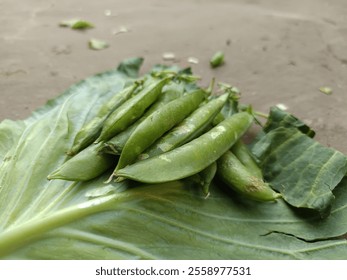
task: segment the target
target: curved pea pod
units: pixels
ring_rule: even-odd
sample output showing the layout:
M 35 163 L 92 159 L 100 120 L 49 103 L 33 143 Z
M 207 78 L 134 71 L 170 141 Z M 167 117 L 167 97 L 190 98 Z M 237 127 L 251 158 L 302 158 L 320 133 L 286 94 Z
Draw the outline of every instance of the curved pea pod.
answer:
M 151 83 L 136 95 L 131 98 L 124 103 L 118 108 L 114 111 L 111 114 L 105 121 L 100 135 L 95 142 L 96 143 L 103 141 L 107 141 L 120 132 L 124 130 L 142 116 L 144 112 L 151 104 L 155 102 L 161 93 L 163 87 L 173 78 L 169 77 L 158 81 L 156 80 Z
M 123 131 L 115 136 L 104 144 L 104 146 L 101 151 L 104 152 L 117 155 L 120 155 L 127 141 L 131 135 L 140 124 L 142 122 L 151 114 L 165 104 L 166 104 L 173 100 L 178 98 L 183 95 L 184 91 L 184 86 L 182 83 L 178 84 L 173 82 L 163 87 L 163 92 L 155 103 L 146 111 L 142 117 Z
M 187 178 L 188 182 L 190 181 L 191 182 L 195 185 L 199 186 L 206 197 L 210 196 L 209 195 L 209 192 L 210 186 L 216 174 L 217 168 L 217 164 L 218 163 L 214 162 L 213 163 L 200 172 Z
M 102 143 L 95 145 L 91 145 L 67 161 L 61 166 L 47 177 L 48 180 L 55 179 L 60 179 L 70 181 L 85 181 L 93 179 L 101 175 L 111 167 L 115 165 L 115 157 L 107 154 L 102 154 L 98 152 Z
M 107 117 L 117 108 L 127 100 L 128 100 L 136 89 L 138 87 L 139 83 L 136 82 L 131 85 L 127 87 L 120 92 L 116 94 L 105 104 L 100 108 L 98 113 L 97 113 L 96 117 L 91 120 L 80 129 L 75 138 L 71 149 L 66 153 L 71 156 L 76 154 L 91 144 L 96 140 L 100 133 L 104 122 Z
M 266 183 L 263 180 L 249 172 L 249 171 L 238 159 L 232 152 L 228 151 L 220 157 L 217 161 L 217 173 L 220 178 L 232 189 L 245 196 L 254 200 L 261 201 L 273 201 L 281 197 L 281 194 L 276 192 Z
M 131 135 L 123 148 L 116 170 L 120 169 L 134 162 L 141 153 L 175 125 L 183 120 L 188 115 L 195 110 L 206 97 L 206 92 L 201 89 L 200 89 L 185 95 L 166 104 L 147 117 L 136 129 Z
M 146 183 L 158 183 L 176 180 L 188 177 L 201 171 L 218 159 L 222 155 L 248 130 L 253 121 L 253 116 L 246 112 L 242 112 L 233 115 L 199 137 L 169 152 L 140 161 L 126 167 L 117 171 L 115 175 Z
M 217 168 L 217 164 L 218 163 L 214 162 L 206 168 L 200 172 L 201 181 L 201 185 L 203 193 L 207 196 L 209 195 L 209 192 L 210 186 L 216 174 Z
M 252 175 L 257 177 L 261 179 L 263 178 L 263 174 L 254 157 L 248 148 L 242 141 L 243 140 L 239 140 L 232 146 L 231 150 L 232 152 L 237 158 L 249 171 Z
M 209 126 L 212 122 L 215 117 L 220 111 L 226 102 L 228 98 L 228 94 L 224 94 L 217 98 L 212 100 L 196 109 L 193 113 L 183 120 L 180 124 L 175 127 L 161 138 L 159 139 L 139 157 L 143 159 L 164 153 L 174 149 L 184 144 L 201 135 Z

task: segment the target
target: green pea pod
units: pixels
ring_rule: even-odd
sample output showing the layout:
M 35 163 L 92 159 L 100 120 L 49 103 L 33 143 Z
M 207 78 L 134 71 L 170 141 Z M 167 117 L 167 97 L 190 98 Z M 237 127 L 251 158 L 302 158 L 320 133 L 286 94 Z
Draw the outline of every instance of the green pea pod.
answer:
M 201 188 L 202 191 L 207 198 L 209 196 L 209 192 L 210 186 L 216 174 L 217 168 L 217 164 L 218 163 L 214 162 L 213 163 L 200 172 L 187 178 L 188 182 L 191 182 Z
M 102 143 L 95 145 L 93 144 L 88 147 L 67 161 L 61 166 L 47 177 L 49 180 L 54 179 L 59 179 L 71 181 L 85 181 L 93 179 L 99 176 L 113 166 L 115 162 L 114 156 L 99 153 L 99 150 Z
M 163 87 L 173 78 L 170 77 L 159 80 L 156 80 L 147 87 L 121 105 L 119 108 L 112 112 L 110 116 L 106 119 L 100 135 L 95 142 L 107 141 L 120 132 L 124 130 L 131 124 L 141 117 L 146 109 L 154 102 L 155 102 L 161 93 Z
M 228 98 L 228 94 L 223 94 L 223 95 L 215 99 L 210 100 L 210 101 L 197 109 L 189 116 L 182 121 L 179 125 L 174 128 L 161 138 L 159 139 L 139 157 L 143 159 L 164 153 L 169 151 L 184 144 L 201 135 L 205 131 L 222 108 L 226 102 Z
M 151 145 L 167 131 L 171 129 L 175 125 L 183 120 L 188 115 L 196 109 L 202 101 L 206 98 L 205 90 L 199 89 L 172 101 L 163 106 L 147 117 L 135 130 L 126 143 L 122 151 L 116 170 L 120 169 L 134 162 L 143 151 Z
M 220 178 L 231 188 L 245 196 L 254 200 L 261 201 L 273 201 L 282 196 L 276 192 L 266 183 L 261 179 L 253 175 L 238 159 L 232 152 L 228 151 L 220 157 L 217 161 L 217 173 Z
M 159 183 L 176 180 L 188 177 L 201 171 L 218 159 L 222 155 L 248 130 L 253 121 L 253 116 L 246 112 L 242 112 L 233 115 L 199 137 L 169 152 L 140 161 L 125 167 L 117 171 L 115 175 L 146 183 Z
M 203 193 L 207 196 L 209 195 L 209 191 L 211 183 L 214 178 L 216 174 L 217 168 L 217 164 L 218 163 L 214 162 L 206 168 L 200 172 L 201 182 L 202 189 Z
M 115 136 L 104 144 L 104 146 L 101 151 L 104 152 L 117 155 L 120 155 L 127 141 L 131 135 L 139 125 L 145 119 L 156 110 L 165 104 L 183 95 L 184 91 L 184 86 L 182 83 L 178 84 L 173 82 L 163 87 L 163 93 L 153 105 L 146 111 L 142 117 L 123 131 Z
M 232 146 L 231 150 L 232 152 L 238 159 L 249 171 L 252 175 L 257 177 L 261 179 L 263 178 L 263 175 L 261 170 L 254 158 L 254 157 L 248 148 L 242 141 L 243 140 L 239 140 Z
M 252 154 L 248 148 L 240 138 L 232 147 L 231 150 L 235 155 L 249 170 L 255 176 L 261 179 L 263 178 L 262 172 L 255 160 Z M 238 112 L 238 104 L 239 94 L 232 86 L 228 86 L 226 89 L 227 92 L 230 92 L 230 96 L 228 100 L 225 105 L 220 112 L 213 121 L 215 125 L 222 121 L 227 117 L 232 115 Z
M 76 154 L 91 144 L 96 140 L 100 133 L 104 122 L 109 115 L 117 108 L 127 100 L 128 100 L 138 86 L 140 84 L 136 82 L 122 90 L 122 91 L 116 94 L 105 104 L 100 108 L 95 118 L 94 118 L 82 127 L 78 133 L 77 133 L 75 138 L 71 149 L 66 153 L 71 156 Z
M 232 87 L 231 88 L 230 90 L 228 89 L 225 91 L 229 93 L 229 97 L 226 103 L 219 114 L 217 115 L 213 121 L 213 125 L 216 125 L 222 121 L 226 118 L 240 111 L 238 109 L 239 104 L 238 100 L 239 98 L 237 94 L 235 92 L 231 91 Z

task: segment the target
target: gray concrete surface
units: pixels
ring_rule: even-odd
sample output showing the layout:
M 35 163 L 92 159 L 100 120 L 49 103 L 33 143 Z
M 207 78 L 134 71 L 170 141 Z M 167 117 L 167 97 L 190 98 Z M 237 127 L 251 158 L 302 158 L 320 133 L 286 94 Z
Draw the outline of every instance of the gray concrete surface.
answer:
M 289 110 L 309 123 L 317 132 L 317 139 L 322 143 L 347 153 L 347 103 L 346 98 L 347 78 L 347 2 L 343 0 L 296 0 L 288 1 L 266 0 L 185 0 L 168 1 L 164 0 L 101 0 L 97 1 L 83 0 L 28 0 L 24 1 L 0 0 L 0 120 L 26 118 L 32 111 L 60 93 L 72 84 L 89 75 L 112 68 L 125 58 L 142 55 L 145 59 L 143 73 L 155 64 L 163 62 L 162 52 L 175 52 L 177 64 L 183 67 L 191 65 L 195 73 L 203 78 L 201 82 L 205 86 L 214 75 L 218 80 L 234 84 L 242 90 L 244 102 L 252 103 L 257 110 L 268 112 L 269 107 L 279 103 L 285 104 Z M 96 28 L 82 32 L 61 28 L 57 24 L 63 20 L 78 17 L 94 22 Z M 210 69 L 208 60 L 217 49 L 225 52 L 226 64 L 217 69 Z M 110 47 L 100 51 L 93 51 L 87 48 L 87 41 L 91 38 L 103 39 L 110 43 Z M 317 89 L 322 86 L 330 86 L 334 93 L 328 97 Z M 127 27 L 131 32 L 113 35 L 122 26 Z M 186 59 L 191 56 L 198 58 L 199 64 L 189 64 Z

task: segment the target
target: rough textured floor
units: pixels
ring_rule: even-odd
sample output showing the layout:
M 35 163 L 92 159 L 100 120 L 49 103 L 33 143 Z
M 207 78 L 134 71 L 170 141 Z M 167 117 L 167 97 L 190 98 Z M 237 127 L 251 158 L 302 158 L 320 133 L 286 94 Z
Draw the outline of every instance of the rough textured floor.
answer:
M 289 110 L 309 123 L 317 132 L 317 140 L 347 154 L 347 98 L 347 5 L 345 0 L 297 0 L 287 1 L 265 0 L 184 0 L 169 1 L 157 0 L 136 1 L 132 0 L 103 0 L 97 1 L 83 0 L 30 0 L 24 1 L 0 0 L 0 119 L 21 119 L 29 116 L 30 112 L 56 96 L 72 84 L 89 75 L 112 68 L 125 58 L 133 56 L 141 56 L 145 58 L 143 73 L 156 63 L 163 63 L 162 54 L 166 52 L 174 52 L 179 66 L 192 66 L 195 73 L 203 77 L 202 84 L 206 85 L 214 75 L 218 80 L 234 84 L 243 91 L 243 101 L 252 103 L 257 110 L 268 112 L 269 107 L 279 103 L 285 104 Z M 78 17 L 94 22 L 96 28 L 82 32 L 59 27 L 59 21 Z M 211 70 L 207 61 L 216 50 L 225 51 L 226 63 L 221 68 Z M 88 50 L 87 43 L 91 37 L 108 41 L 111 45 L 108 49 L 97 51 Z M 327 96 L 317 89 L 323 85 L 333 88 L 333 95 Z M 199 63 L 195 65 L 187 62 L 188 57 L 199 58 Z M 113 35 L 124 26 L 130 31 Z

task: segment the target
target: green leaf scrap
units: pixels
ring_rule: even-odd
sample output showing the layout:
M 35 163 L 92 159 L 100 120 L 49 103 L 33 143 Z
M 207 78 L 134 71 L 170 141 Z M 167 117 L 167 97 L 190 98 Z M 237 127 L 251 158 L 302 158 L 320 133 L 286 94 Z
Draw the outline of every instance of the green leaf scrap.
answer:
M 215 53 L 210 60 L 210 64 L 212 68 L 215 68 L 221 66 L 224 62 L 224 53 L 220 51 L 219 51 Z
M 331 95 L 333 92 L 333 90 L 329 87 L 323 86 L 325 87 L 320 87 L 319 90 L 323 93 L 327 95 Z
M 59 23 L 59 26 L 64 27 L 68 27 L 72 29 L 77 29 L 82 30 L 87 29 L 94 28 L 94 26 L 91 22 L 83 20 L 77 19 L 69 19 L 71 20 L 66 20 Z

